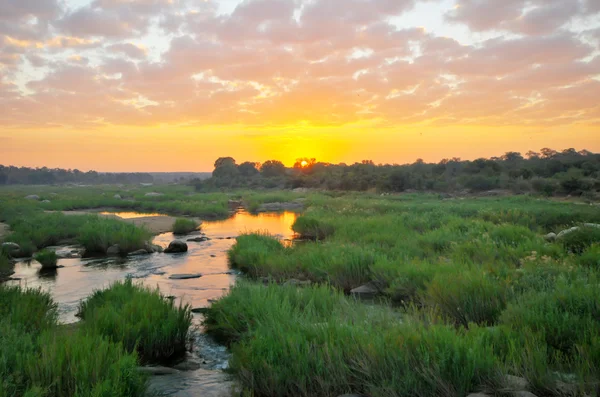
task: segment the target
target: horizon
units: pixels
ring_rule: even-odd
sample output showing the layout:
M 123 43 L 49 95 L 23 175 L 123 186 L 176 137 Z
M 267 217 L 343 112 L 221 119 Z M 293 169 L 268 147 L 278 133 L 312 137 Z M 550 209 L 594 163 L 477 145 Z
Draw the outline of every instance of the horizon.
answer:
M 188 0 L 32 0 L 22 4 L 9 1 L 0 5 L 0 158 L 9 165 L 121 172 L 211 172 L 215 158 L 231 156 L 239 162 L 276 159 L 291 167 L 296 158 L 306 157 L 329 163 L 355 163 L 367 158 L 377 163 L 409 163 L 419 158 L 432 163 L 448 157 L 472 159 L 545 148 L 574 148 L 600 152 L 600 2 L 593 0 L 512 0 L 504 4 L 492 0 Z

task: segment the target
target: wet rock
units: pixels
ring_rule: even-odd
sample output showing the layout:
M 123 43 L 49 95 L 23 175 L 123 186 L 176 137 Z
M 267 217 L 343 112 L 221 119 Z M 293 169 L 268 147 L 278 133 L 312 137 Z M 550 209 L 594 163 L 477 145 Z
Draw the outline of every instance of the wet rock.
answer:
M 516 376 L 510 375 L 506 375 L 504 378 L 504 387 L 509 390 L 514 391 L 523 391 L 528 390 L 529 386 L 529 382 L 524 378 Z
M 20 251 L 21 247 L 17 244 L 13 242 L 3 242 L 1 246 L 2 250 L 10 255 L 11 255 Z
M 174 274 L 170 276 L 169 275 L 169 279 L 180 280 L 187 279 L 191 279 L 198 278 L 202 277 L 202 274 L 198 273 L 196 274 Z
M 210 240 L 206 237 L 197 237 L 193 238 L 187 239 L 188 242 L 202 242 Z
M 380 293 L 380 287 L 374 282 L 370 282 L 359 287 L 352 289 L 349 293 L 354 297 L 360 299 L 372 299 Z
M 159 245 L 148 243 L 146 243 L 145 246 L 144 246 L 147 253 L 163 252 L 163 248 Z
M 168 247 L 164 252 L 167 253 L 183 253 L 188 251 L 188 245 L 184 242 L 179 240 L 175 240 L 170 243 Z
M 547 241 L 552 242 L 556 240 L 557 236 L 555 233 L 549 233 L 543 237 Z
M 216 256 L 217 255 L 211 254 L 210 257 L 215 258 Z
M 291 286 L 300 287 L 309 286 L 313 283 L 309 280 L 303 280 L 291 279 L 282 284 L 284 285 L 282 286 Z
M 192 311 L 190 312 L 200 314 L 205 314 L 209 312 L 210 310 L 210 308 L 194 308 L 190 310 Z
M 151 367 L 138 367 L 138 371 L 152 376 L 157 376 L 172 375 L 177 374 L 181 371 L 178 371 L 177 369 L 159 366 L 153 366 Z
M 150 192 L 145 194 L 145 197 L 159 197 L 164 196 L 164 194 L 155 192 Z
M 149 252 L 145 249 L 139 249 L 141 250 L 134 251 L 128 254 L 128 256 L 134 256 L 147 255 L 148 253 Z
M 235 239 L 237 237 L 226 237 L 227 240 Z
M 25 199 L 30 200 L 38 200 L 41 198 L 37 195 L 29 195 L 25 197 Z
M 198 362 L 191 360 L 186 360 L 172 367 L 175 369 L 181 371 L 193 371 L 197 370 L 201 368 L 201 364 Z
M 117 256 L 120 254 L 121 250 L 119 245 L 115 244 L 107 249 L 106 254 L 110 256 Z
M 256 212 L 267 212 L 288 211 L 301 210 L 304 206 L 302 202 L 294 201 L 296 202 L 283 202 L 265 203 L 259 206 Z

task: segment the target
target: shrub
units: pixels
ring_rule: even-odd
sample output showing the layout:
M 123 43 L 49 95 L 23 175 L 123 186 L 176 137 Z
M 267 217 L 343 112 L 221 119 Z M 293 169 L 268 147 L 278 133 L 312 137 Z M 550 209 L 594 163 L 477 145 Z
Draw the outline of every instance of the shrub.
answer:
M 428 286 L 424 294 L 423 300 L 438 308 L 443 316 L 457 325 L 468 327 L 471 322 L 481 325 L 494 325 L 505 307 L 507 299 L 507 291 L 499 282 L 492 280 L 480 271 L 466 271 L 454 274 L 436 276 Z
M 600 227 L 586 227 L 584 226 L 563 236 L 560 240 L 565 250 L 575 254 L 582 254 L 587 248 L 596 243 L 600 243 Z
M 121 343 L 128 352 L 137 351 L 144 362 L 164 362 L 185 352 L 192 318 L 189 305 L 175 307 L 174 303 L 161 295 L 158 289 L 154 290 L 140 285 L 136 285 L 129 279 L 123 282 L 116 282 L 107 289 L 94 292 L 90 298 L 80 304 L 78 315 L 85 321 L 84 326 L 89 330 L 108 337 L 112 342 Z
M 53 269 L 57 267 L 58 258 L 55 252 L 51 250 L 42 250 L 35 255 L 34 258 L 37 261 L 42 265 L 42 269 Z
M 199 226 L 199 223 L 192 219 L 182 218 L 177 218 L 173 225 L 173 233 L 177 235 L 183 235 L 197 230 Z
M 292 226 L 292 230 L 297 233 L 303 238 L 318 240 L 324 239 L 330 236 L 335 232 L 333 226 L 323 221 L 318 220 L 309 216 L 304 215 L 298 217 Z

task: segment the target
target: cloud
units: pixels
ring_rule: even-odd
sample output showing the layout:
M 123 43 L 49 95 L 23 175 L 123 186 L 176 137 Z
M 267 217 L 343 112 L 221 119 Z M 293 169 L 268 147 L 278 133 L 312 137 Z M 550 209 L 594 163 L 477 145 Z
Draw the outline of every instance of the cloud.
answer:
M 29 0 L 17 9 L 6 10 L 18 16 L 19 29 L 32 23 L 31 15 L 37 15 L 39 37 L 5 34 L 0 42 L 0 66 L 12 72 L 0 82 L 0 105 L 12 111 L 0 118 L 0 125 L 25 128 L 56 125 L 83 128 L 123 125 L 210 125 L 287 126 L 302 123 L 333 126 L 364 122 L 388 126 L 410 123 L 510 125 L 514 124 L 595 123 L 599 111 L 585 90 L 596 90 L 600 67 L 594 24 L 582 32 L 569 30 L 568 22 L 598 8 L 594 1 L 490 0 L 460 0 L 460 7 L 445 15 L 442 7 L 439 16 L 468 27 L 468 33 L 493 31 L 493 39 L 464 41 L 454 37 L 442 37 L 415 26 L 397 26 L 393 18 L 411 12 L 422 0 L 244 0 L 229 14 L 220 13 L 216 1 L 166 0 L 95 0 L 83 7 L 62 9 L 51 2 Z M 437 1 L 431 0 L 428 5 L 435 8 Z

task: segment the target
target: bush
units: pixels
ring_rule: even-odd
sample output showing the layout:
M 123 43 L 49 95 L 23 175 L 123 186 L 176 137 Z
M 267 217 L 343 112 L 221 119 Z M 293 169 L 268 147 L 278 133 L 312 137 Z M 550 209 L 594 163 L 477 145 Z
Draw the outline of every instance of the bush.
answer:
M 197 230 L 199 226 L 199 223 L 192 219 L 182 218 L 177 218 L 173 225 L 173 233 L 177 235 L 184 235 L 192 232 Z
M 560 241 L 566 251 L 576 254 L 582 254 L 587 248 L 596 243 L 600 243 L 600 227 L 579 227 L 581 228 L 568 233 L 561 238 Z
M 496 324 L 501 313 L 505 308 L 507 300 L 507 293 L 506 288 L 479 271 L 467 271 L 454 274 L 436 276 L 428 286 L 422 301 L 428 302 L 433 306 L 439 309 L 442 315 L 450 321 L 457 325 L 468 327 L 470 323 L 489 326 Z
M 35 255 L 34 258 L 37 261 L 42 265 L 42 269 L 53 269 L 57 267 L 58 258 L 55 252 L 51 250 L 42 250 Z
M 311 239 L 316 240 L 321 240 L 331 236 L 334 232 L 333 226 L 325 222 L 316 219 L 309 216 L 304 215 L 298 217 L 292 226 L 292 230 L 297 233 L 303 238 Z
M 141 285 L 136 285 L 129 279 L 123 282 L 116 282 L 107 289 L 94 292 L 90 298 L 80 304 L 78 315 L 83 319 L 85 328 L 89 330 L 108 337 L 113 342 L 122 343 L 125 349 L 130 352 L 137 350 L 143 362 L 163 362 L 185 353 L 192 317 L 189 305 L 175 307 L 174 303 L 161 295 L 158 289 L 153 290 Z

